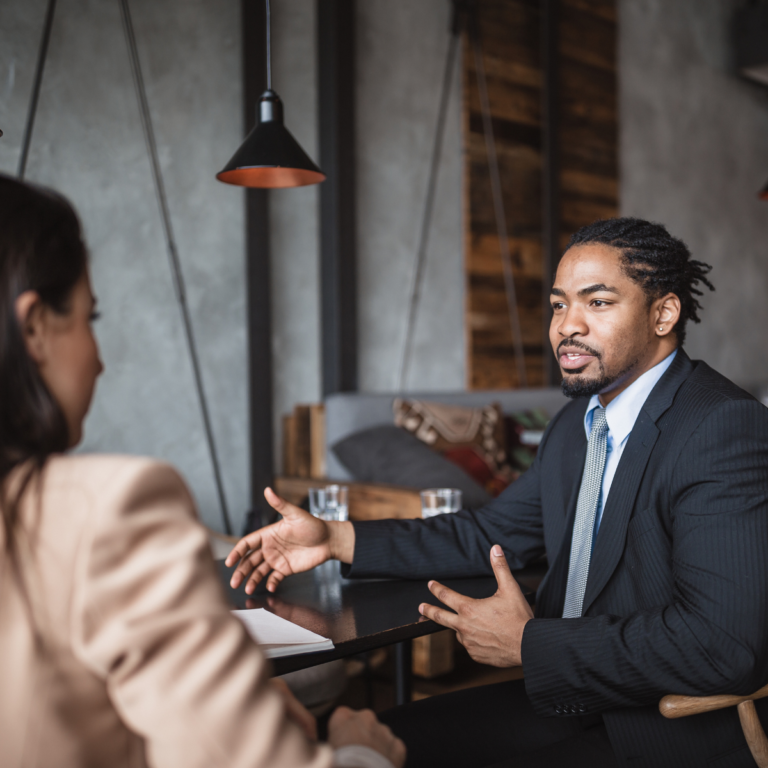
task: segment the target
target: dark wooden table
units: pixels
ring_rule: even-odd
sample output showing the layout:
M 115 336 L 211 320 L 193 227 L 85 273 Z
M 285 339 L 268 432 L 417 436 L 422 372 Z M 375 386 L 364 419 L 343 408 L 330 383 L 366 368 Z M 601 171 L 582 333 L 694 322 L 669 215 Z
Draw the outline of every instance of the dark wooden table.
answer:
M 417 609 L 421 602 L 438 603 L 429 591 L 426 581 L 374 580 L 348 580 L 340 577 L 338 562 L 329 562 L 308 572 L 288 577 L 281 583 L 274 595 L 267 593 L 263 582 L 252 596 L 246 596 L 242 586 L 236 591 L 229 587 L 230 569 L 225 568 L 223 560 L 218 563 L 228 599 L 235 608 L 264 608 L 303 627 L 333 640 L 334 650 L 282 657 L 272 660 L 273 668 L 278 675 L 365 652 L 387 645 L 396 644 L 396 698 L 399 704 L 410 699 L 410 639 L 440 631 L 443 627 L 421 616 Z M 481 578 L 440 580 L 443 584 L 465 595 L 475 598 L 485 598 L 495 593 L 497 586 L 494 576 Z M 534 592 L 521 582 L 521 588 L 530 602 L 533 598 Z

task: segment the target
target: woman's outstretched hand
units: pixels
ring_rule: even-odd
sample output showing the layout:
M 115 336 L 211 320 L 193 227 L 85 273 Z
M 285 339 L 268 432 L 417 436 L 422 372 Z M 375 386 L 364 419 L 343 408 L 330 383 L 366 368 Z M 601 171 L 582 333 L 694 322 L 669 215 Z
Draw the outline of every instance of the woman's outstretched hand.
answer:
M 283 517 L 279 521 L 243 537 L 230 552 L 225 562 L 228 568 L 240 562 L 230 580 L 231 587 L 237 589 L 247 579 L 245 590 L 246 594 L 252 594 L 259 583 L 268 575 L 267 591 L 274 592 L 278 584 L 288 575 L 308 570 L 334 557 L 350 563 L 354 547 L 354 530 L 351 524 L 324 521 L 277 496 L 270 487 L 264 493 L 266 500 Z

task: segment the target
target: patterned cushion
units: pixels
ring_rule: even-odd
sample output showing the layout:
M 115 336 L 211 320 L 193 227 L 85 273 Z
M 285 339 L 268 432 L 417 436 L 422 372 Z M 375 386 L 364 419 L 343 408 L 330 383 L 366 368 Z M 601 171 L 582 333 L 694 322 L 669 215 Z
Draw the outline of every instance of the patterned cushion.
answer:
M 395 424 L 410 432 L 433 449 L 459 466 L 492 495 L 496 495 L 517 476 L 508 464 L 505 446 L 505 426 L 501 409 L 497 403 L 478 408 L 471 408 L 432 402 L 397 398 L 393 405 Z

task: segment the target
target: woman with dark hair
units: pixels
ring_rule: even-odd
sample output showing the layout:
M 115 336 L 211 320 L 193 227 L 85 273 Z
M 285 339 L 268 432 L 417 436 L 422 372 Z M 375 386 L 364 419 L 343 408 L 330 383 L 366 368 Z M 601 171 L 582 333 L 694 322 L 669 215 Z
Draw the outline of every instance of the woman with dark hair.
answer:
M 225 605 L 204 530 L 196 521 L 193 502 L 181 478 L 170 466 L 148 459 L 120 456 L 68 456 L 67 450 L 77 444 L 102 365 L 90 324 L 96 316 L 79 222 L 71 206 L 57 194 L 0 175 L 0 591 L 0 765 L 73 768 L 134 766 L 191 767 L 402 766 L 405 747 L 370 713 L 339 708 L 329 725 L 331 748 L 313 742 L 314 721 L 285 688 L 270 682 L 267 660 Z

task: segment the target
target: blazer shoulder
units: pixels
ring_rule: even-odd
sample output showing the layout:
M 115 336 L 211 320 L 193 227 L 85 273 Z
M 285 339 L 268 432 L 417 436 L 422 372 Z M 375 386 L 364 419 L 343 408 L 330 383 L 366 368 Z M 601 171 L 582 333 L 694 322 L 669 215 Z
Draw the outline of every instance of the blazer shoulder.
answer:
M 49 458 L 43 470 L 43 485 L 45 493 L 76 491 L 99 501 L 99 506 L 115 503 L 122 498 L 149 493 L 173 493 L 191 497 L 185 481 L 174 467 L 166 462 L 147 457 L 113 454 L 64 454 Z
M 742 401 L 746 404 L 760 404 L 757 400 L 750 394 L 702 361 L 695 361 L 693 371 L 680 389 L 681 400 L 698 403 L 707 411 L 713 410 L 726 403 Z
M 662 430 L 672 432 L 676 439 L 686 441 L 691 434 L 709 424 L 723 435 L 731 430 L 753 432 L 763 435 L 768 427 L 768 409 L 751 395 L 702 361 L 693 361 L 694 369 L 679 388 L 670 407 L 657 423 Z

